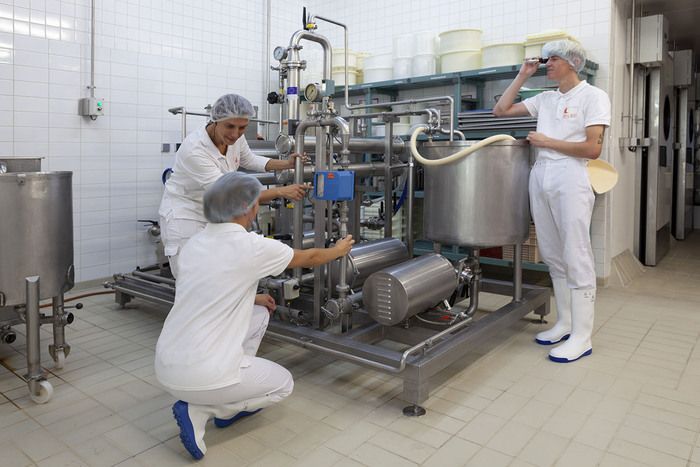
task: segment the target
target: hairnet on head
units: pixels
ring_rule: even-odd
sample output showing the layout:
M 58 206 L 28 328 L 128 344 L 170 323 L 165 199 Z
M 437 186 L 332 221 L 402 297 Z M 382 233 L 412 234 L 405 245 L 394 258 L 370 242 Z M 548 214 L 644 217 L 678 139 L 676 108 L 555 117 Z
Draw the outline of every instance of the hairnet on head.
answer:
M 233 118 L 249 118 L 255 116 L 255 111 L 251 103 L 245 97 L 235 94 L 227 94 L 218 98 L 211 108 L 211 122 L 218 122 Z
M 223 223 L 230 222 L 232 218 L 240 217 L 250 210 L 257 202 L 262 190 L 262 184 L 253 176 L 235 172 L 229 172 L 220 177 L 215 183 L 208 188 L 203 197 L 204 216 L 211 223 Z
M 586 54 L 584 49 L 578 42 L 569 40 L 558 40 L 547 42 L 542 49 L 542 58 L 548 58 L 552 56 L 557 56 L 567 61 L 578 74 L 583 68 L 586 61 Z

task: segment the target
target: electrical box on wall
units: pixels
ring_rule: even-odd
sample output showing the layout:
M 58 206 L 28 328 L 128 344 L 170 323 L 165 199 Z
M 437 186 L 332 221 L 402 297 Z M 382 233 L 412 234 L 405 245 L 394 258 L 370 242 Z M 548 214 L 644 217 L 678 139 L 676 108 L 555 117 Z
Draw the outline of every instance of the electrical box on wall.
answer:
M 674 86 L 684 87 L 693 85 L 693 50 L 682 50 L 672 52 L 674 67 Z
M 100 116 L 104 115 L 104 103 L 102 99 L 98 99 L 93 97 L 89 97 L 85 98 L 81 98 L 79 101 L 79 115 L 83 116 L 87 116 L 93 119 L 93 120 Z
M 635 29 L 635 63 L 651 66 L 661 66 L 664 57 L 668 52 L 668 24 L 663 15 L 654 15 L 638 18 L 636 18 Z

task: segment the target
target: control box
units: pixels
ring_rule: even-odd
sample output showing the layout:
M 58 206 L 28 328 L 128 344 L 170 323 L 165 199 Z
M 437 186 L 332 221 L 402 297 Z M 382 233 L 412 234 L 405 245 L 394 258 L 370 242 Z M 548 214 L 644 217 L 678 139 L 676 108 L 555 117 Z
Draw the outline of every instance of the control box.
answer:
M 314 196 L 318 199 L 330 201 L 346 201 L 354 199 L 354 171 L 319 171 L 315 173 L 314 184 Z
M 104 103 L 102 99 L 98 99 L 93 97 L 87 97 L 79 99 L 79 115 L 91 117 L 93 120 L 100 116 L 104 115 Z

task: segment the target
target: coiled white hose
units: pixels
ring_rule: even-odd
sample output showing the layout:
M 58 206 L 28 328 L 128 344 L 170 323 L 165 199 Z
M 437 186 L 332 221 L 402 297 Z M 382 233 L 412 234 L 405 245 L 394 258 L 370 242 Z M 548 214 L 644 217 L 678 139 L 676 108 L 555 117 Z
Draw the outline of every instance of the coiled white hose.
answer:
M 486 146 L 499 141 L 515 141 L 515 138 L 509 135 L 501 134 L 492 136 L 487 138 L 461 150 L 445 158 L 433 160 L 421 156 L 417 149 L 416 145 L 418 136 L 426 131 L 427 127 L 426 126 L 422 126 L 415 129 L 411 136 L 410 143 L 410 149 L 413 156 L 417 161 L 425 165 L 437 166 L 449 164 L 455 162 L 464 157 Z

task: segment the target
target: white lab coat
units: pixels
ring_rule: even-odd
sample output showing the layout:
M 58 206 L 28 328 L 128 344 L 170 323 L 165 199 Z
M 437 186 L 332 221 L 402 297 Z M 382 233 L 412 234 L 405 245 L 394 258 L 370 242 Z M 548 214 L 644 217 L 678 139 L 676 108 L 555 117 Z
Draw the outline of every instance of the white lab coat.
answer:
M 166 183 L 159 211 L 162 238 L 165 255 L 169 256 L 173 275 L 177 275 L 177 256 L 187 240 L 195 234 L 203 229 L 206 224 L 202 206 L 203 195 L 207 188 L 227 172 L 236 171 L 239 167 L 258 172 L 264 172 L 269 159 L 255 154 L 251 151 L 244 136 L 240 137 L 233 145 L 229 146 L 226 155 L 222 155 L 207 133 L 204 125 L 188 135 L 177 152 L 172 174 Z
M 596 287 L 595 263 L 590 238 L 590 226 L 595 198 L 589 182 L 586 168 L 588 160 L 572 157 L 547 148 L 537 148 L 537 159 L 530 176 L 529 186 L 531 210 L 537 231 L 538 248 L 554 279 L 566 279 L 569 288 L 591 289 Z M 586 138 L 586 127 L 596 125 L 610 126 L 610 100 L 605 92 L 583 81 L 566 93 L 548 91 L 523 101 L 530 114 L 537 117 L 537 131 L 555 139 L 574 142 L 583 142 Z

